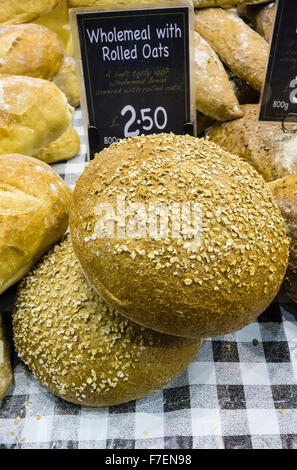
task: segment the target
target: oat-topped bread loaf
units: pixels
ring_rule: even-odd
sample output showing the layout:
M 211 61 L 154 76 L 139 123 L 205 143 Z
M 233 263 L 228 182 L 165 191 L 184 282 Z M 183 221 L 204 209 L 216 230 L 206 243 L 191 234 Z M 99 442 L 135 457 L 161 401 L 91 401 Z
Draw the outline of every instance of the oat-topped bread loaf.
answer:
M 0 73 L 15 75 L 22 75 L 40 78 L 49 79 L 56 75 L 61 66 L 64 54 L 63 46 L 56 34 L 48 29 L 42 26 L 34 24 L 25 24 L 23 25 L 0 26 Z
M 0 294 L 26 274 L 34 263 L 46 252 L 48 248 L 62 236 L 68 225 L 68 215 L 71 198 L 71 191 L 68 186 L 51 167 L 44 163 L 28 156 L 20 155 L 0 155 Z
M 207 133 L 207 137 L 225 150 L 237 155 L 252 165 L 263 177 L 267 181 L 271 181 L 288 175 L 297 173 L 297 138 L 296 134 L 283 133 L 281 123 L 267 123 L 258 121 L 258 107 L 255 103 L 241 106 L 245 116 L 238 120 L 226 123 L 216 123 L 211 127 Z
M 141 397 L 163 387 L 185 369 L 196 353 L 201 342 L 159 334 L 132 323 L 108 307 L 104 302 L 87 283 L 72 249 L 70 237 L 60 244 L 56 246 L 22 282 L 17 293 L 13 317 L 14 341 L 18 354 L 39 380 L 55 394 L 71 402 L 91 406 L 103 406 L 119 404 Z
M 291 175 L 269 183 L 269 187 L 272 191 L 273 197 L 280 208 L 285 222 L 288 235 L 290 242 L 289 262 L 287 271 L 283 285 L 285 292 L 297 303 L 297 174 L 294 175 Z
M 262 178 L 251 166 L 204 139 L 170 134 L 159 134 L 122 140 L 105 149 L 85 168 L 76 185 L 70 218 L 71 234 L 76 254 L 89 281 L 109 304 L 132 320 L 158 331 L 193 338 L 217 336 L 242 328 L 264 311 L 277 293 L 286 270 L 289 245 L 282 216 Z
M 57 139 L 67 128 L 71 122 L 74 110 L 68 103 L 66 97 L 55 84 L 47 80 L 22 76 L 0 74 L 0 154 L 11 153 L 19 153 L 28 155 L 32 155 L 48 144 L 52 141 Z
M 59 4 L 62 0 L 1 0 L 0 5 L 0 24 L 19 24 L 28 22 L 36 18 L 42 14 L 49 12 Z

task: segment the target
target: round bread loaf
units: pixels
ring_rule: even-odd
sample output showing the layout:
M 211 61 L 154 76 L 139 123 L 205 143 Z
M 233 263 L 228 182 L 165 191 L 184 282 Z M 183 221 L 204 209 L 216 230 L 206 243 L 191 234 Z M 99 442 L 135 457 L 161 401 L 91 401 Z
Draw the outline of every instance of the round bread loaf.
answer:
M 280 212 L 263 180 L 251 166 L 204 139 L 169 134 L 136 137 L 118 142 L 105 149 L 85 168 L 76 185 L 70 218 L 73 245 L 87 278 L 109 304 L 135 322 L 164 333 L 193 338 L 217 336 L 242 328 L 263 312 L 276 295 L 286 271 L 289 245 L 283 219 Z
M 297 302 L 297 175 L 291 175 L 269 183 L 269 188 L 271 189 L 274 199 L 280 208 L 283 218 L 284 218 L 288 236 L 290 241 L 290 247 L 288 268 L 285 277 L 283 284 L 283 288 L 290 298 Z
M 62 0 L 1 0 L 0 5 L 0 24 L 6 25 L 13 24 L 20 24 L 28 22 L 36 18 L 42 14 L 49 12 L 59 4 Z
M 271 181 L 297 172 L 297 138 L 296 134 L 284 133 L 280 123 L 267 123 L 258 121 L 258 105 L 254 104 L 248 104 L 241 107 L 245 115 L 238 120 L 226 123 L 216 123 L 211 127 L 207 133 L 207 137 L 225 150 L 238 156 L 252 165 L 263 177 L 267 181 Z
M 53 81 L 60 89 L 66 96 L 70 105 L 76 107 L 80 105 L 80 98 L 78 82 L 78 78 L 77 78 L 75 61 L 70 55 L 65 55 L 63 62 L 57 74 L 53 79 Z
M 76 258 L 69 237 L 53 249 L 31 273 L 22 281 L 17 294 L 13 317 L 14 342 L 19 355 L 39 380 L 55 394 L 68 401 L 89 406 L 103 406 L 119 404 L 144 396 L 164 386 L 184 370 L 197 352 L 201 342 L 159 334 L 134 324 L 109 308 L 87 283 Z
M 71 124 L 62 135 L 56 140 L 52 142 L 47 146 L 42 149 L 37 153 L 32 156 L 47 163 L 53 163 L 58 162 L 63 160 L 67 160 L 77 155 L 79 151 L 80 147 L 80 140 L 77 132 Z
M 31 267 L 47 250 L 53 244 L 63 235 L 68 225 L 68 215 L 71 198 L 71 190 L 68 186 L 51 167 L 42 162 L 30 157 L 22 155 L 2 155 L 0 159 L 0 294 L 27 273 Z
M 10 75 L 0 75 L 0 154 L 17 153 L 28 155 L 32 155 L 48 144 L 52 141 L 57 139 L 67 128 L 71 122 L 74 109 L 68 104 L 66 96 L 61 92 L 55 84 L 47 80 L 22 76 Z
M 43 26 L 33 24 L 5 26 L 0 27 L 0 73 L 15 75 L 22 75 L 40 78 L 49 79 L 56 75 L 61 66 L 64 54 L 63 45 L 56 34 Z

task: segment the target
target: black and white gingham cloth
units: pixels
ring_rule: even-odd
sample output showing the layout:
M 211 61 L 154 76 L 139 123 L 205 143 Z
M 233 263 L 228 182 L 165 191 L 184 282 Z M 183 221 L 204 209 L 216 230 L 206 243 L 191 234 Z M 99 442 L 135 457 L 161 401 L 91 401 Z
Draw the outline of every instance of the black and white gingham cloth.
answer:
M 99 408 L 90 408 L 70 404 L 56 397 L 41 387 L 18 358 L 14 359 L 14 383 L 9 393 L 0 404 L 0 448 L 55 448 L 166 449 L 217 448 L 248 449 L 253 448 L 262 449 L 297 448 L 297 306 L 284 298 L 276 300 L 259 319 L 242 330 L 230 335 L 205 341 L 194 360 L 183 374 L 162 390 L 141 399 L 119 406 Z M 81 114 L 79 110 L 75 114 L 74 124 L 80 135 L 82 144 L 79 155 L 67 162 L 52 165 L 72 188 L 86 164 L 86 149 Z M 0 298 L 0 310 L 7 310 L 14 289 Z

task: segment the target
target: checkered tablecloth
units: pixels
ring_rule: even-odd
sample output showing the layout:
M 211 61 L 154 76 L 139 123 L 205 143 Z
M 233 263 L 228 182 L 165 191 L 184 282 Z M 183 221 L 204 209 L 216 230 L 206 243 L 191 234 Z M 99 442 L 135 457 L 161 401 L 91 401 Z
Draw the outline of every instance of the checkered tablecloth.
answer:
M 162 390 L 143 398 L 124 405 L 97 409 L 70 404 L 56 397 L 41 387 L 18 358 L 14 357 L 14 383 L 9 393 L 0 404 L 0 448 L 109 448 L 142 449 L 241 448 L 297 448 L 297 320 L 297 306 L 280 296 L 258 320 L 242 330 L 230 335 L 205 341 L 194 360 L 183 374 Z M 86 163 L 86 150 L 81 115 L 79 109 L 75 116 L 74 124 L 80 135 L 82 144 L 80 154 L 68 162 L 52 165 L 72 188 Z M 0 297 L 0 310 L 9 311 L 14 292 L 14 287 Z

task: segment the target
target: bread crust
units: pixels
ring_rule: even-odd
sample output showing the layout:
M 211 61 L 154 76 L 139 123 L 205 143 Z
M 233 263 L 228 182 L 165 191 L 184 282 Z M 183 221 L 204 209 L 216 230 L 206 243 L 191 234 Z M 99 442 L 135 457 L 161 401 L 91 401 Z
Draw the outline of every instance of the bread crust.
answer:
M 1 0 L 0 7 L 0 24 L 4 25 L 19 24 L 25 23 L 30 21 L 36 18 L 42 14 L 49 12 L 59 4 L 62 0 Z
M 18 354 L 39 380 L 55 394 L 68 401 L 87 406 L 106 406 L 124 403 L 144 396 L 163 387 L 185 369 L 198 350 L 200 342 L 158 334 L 134 324 L 109 308 L 87 283 L 76 258 L 69 237 L 49 253 L 22 282 L 17 293 L 13 316 L 14 341 Z
M 46 80 L 22 76 L 8 75 L 0 75 L 0 154 L 17 153 L 32 155 L 51 142 L 56 139 L 64 132 L 71 122 L 74 110 L 68 103 L 66 97 L 58 88 L 54 83 Z
M 196 11 L 195 24 L 195 29 L 213 48 L 226 65 L 237 75 L 248 83 L 256 90 L 260 92 L 265 76 L 269 48 L 268 44 L 259 34 L 254 31 L 240 18 L 234 14 L 220 8 L 210 8 Z
M 269 183 L 269 187 L 272 192 L 274 199 L 280 208 L 283 217 L 285 221 L 287 232 L 290 242 L 289 262 L 288 267 L 282 287 L 289 297 L 297 303 L 297 173 L 274 181 Z
M 77 132 L 71 124 L 66 130 L 58 139 L 52 142 L 47 146 L 42 149 L 37 153 L 33 155 L 33 157 L 43 161 L 48 164 L 70 159 L 78 154 L 80 147 L 80 140 Z
M 195 65 L 196 97 L 196 109 L 204 114 L 217 120 L 223 121 L 235 119 L 241 117 L 243 114 L 241 110 L 237 99 L 234 93 L 223 65 L 217 55 L 211 47 L 196 31 L 194 34 L 194 45 L 195 49 L 194 54 Z
M 280 123 L 267 123 L 258 121 L 258 107 L 256 104 L 242 105 L 244 115 L 241 119 L 227 123 L 216 123 L 207 131 L 207 137 L 225 150 L 238 156 L 252 165 L 263 177 L 267 181 L 271 181 L 288 175 L 297 173 L 297 137 L 293 134 L 284 133 Z
M 48 248 L 62 236 L 68 225 L 68 216 L 71 197 L 71 191 L 67 184 L 61 179 L 53 169 L 44 163 L 28 156 L 20 155 L 1 155 L 0 160 L 0 287 L 0 294 L 26 274 L 34 263 L 40 258 Z
M 22 75 L 39 78 L 50 79 L 57 73 L 61 66 L 64 54 L 63 46 L 56 34 L 48 29 L 42 26 L 34 24 L 26 24 L 24 25 L 0 26 L 0 73 L 15 75 Z
M 80 97 L 78 81 L 76 70 L 76 66 L 75 61 L 73 58 L 66 54 L 59 70 L 57 74 L 53 79 L 53 81 L 66 96 L 71 106 L 76 107 L 80 105 Z
M 282 217 L 262 179 L 251 166 L 204 139 L 168 134 L 160 134 L 124 140 L 105 149 L 87 166 L 77 182 L 70 215 L 70 223 L 72 242 L 85 274 L 92 285 L 112 307 L 135 322 L 164 333 L 194 338 L 218 336 L 240 329 L 261 314 L 273 299 L 281 284 L 287 266 L 288 242 Z M 187 229 L 180 239 L 170 236 L 158 240 L 150 236 L 133 239 L 126 236 L 122 238 L 102 236 L 97 230 L 101 205 L 108 202 L 117 213 L 117 198 L 125 195 L 126 203 L 144 203 L 146 207 L 161 200 L 166 204 L 173 202 L 199 204 L 202 212 L 202 236 L 201 243 L 196 252 L 189 248 L 189 238 Z M 121 227 L 121 217 L 117 215 L 116 227 Z M 272 219 L 274 228 L 271 233 Z

